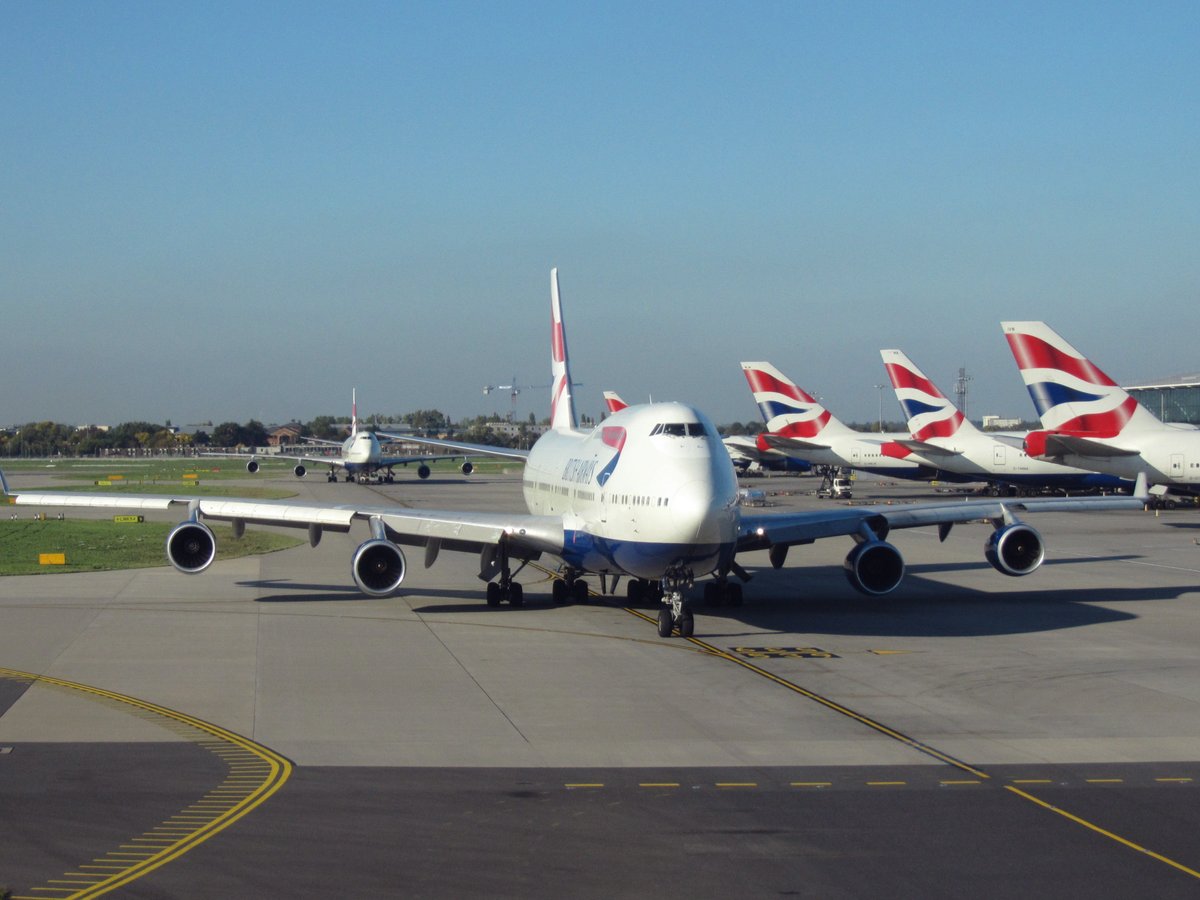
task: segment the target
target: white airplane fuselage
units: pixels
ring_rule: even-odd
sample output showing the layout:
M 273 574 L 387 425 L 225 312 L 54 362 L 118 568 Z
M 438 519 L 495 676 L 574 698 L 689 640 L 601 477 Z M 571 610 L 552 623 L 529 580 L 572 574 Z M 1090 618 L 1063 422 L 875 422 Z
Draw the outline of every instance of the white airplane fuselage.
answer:
M 1088 467 L 1078 467 L 1029 456 L 1023 449 L 985 433 L 976 432 L 945 438 L 928 438 L 928 444 L 946 449 L 951 455 L 944 458 L 935 458 L 944 469 L 961 475 L 976 476 L 984 480 L 999 480 L 1016 485 L 1033 485 L 1054 488 L 1113 488 L 1128 487 L 1118 476 L 1102 473 Z M 1128 478 L 1130 482 L 1136 477 L 1135 473 Z
M 551 431 L 540 437 L 531 450 L 522 478 L 525 500 L 530 513 L 564 517 L 564 561 L 576 569 L 656 580 L 669 568 L 689 569 L 699 576 L 732 559 L 738 521 L 738 485 L 732 464 L 714 425 L 697 410 L 680 402 L 632 406 L 615 413 L 590 432 Z
M 1104 455 L 1070 454 L 1053 458 L 1068 465 L 1077 466 L 1132 480 L 1141 472 L 1145 472 L 1149 481 L 1154 484 L 1189 486 L 1200 484 L 1200 432 L 1191 426 L 1164 423 L 1159 430 L 1127 431 L 1114 438 L 1087 438 L 1092 442 L 1131 452 L 1129 455 Z
M 340 453 L 342 460 L 346 463 L 348 468 L 356 466 L 377 466 L 382 456 L 381 448 L 377 438 L 373 432 L 364 431 L 353 434 L 343 442 Z

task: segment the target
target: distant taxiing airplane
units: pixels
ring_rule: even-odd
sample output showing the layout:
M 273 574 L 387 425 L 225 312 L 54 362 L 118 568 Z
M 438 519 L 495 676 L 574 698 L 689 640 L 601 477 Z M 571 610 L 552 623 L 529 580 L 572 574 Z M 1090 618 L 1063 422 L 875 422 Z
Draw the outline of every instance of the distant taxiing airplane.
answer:
M 282 500 L 25 491 L 16 493 L 16 504 L 137 509 L 185 506 L 190 515 L 167 536 L 168 561 L 185 573 L 198 573 L 213 563 L 216 539 L 201 519 L 229 521 L 237 534 L 248 522 L 306 528 L 314 545 L 325 530 L 348 532 L 357 521 L 365 524 L 370 536 L 353 552 L 351 570 L 357 586 L 371 597 L 389 596 L 401 586 L 408 566 L 400 544 L 422 547 L 425 566 L 432 565 L 442 549 L 478 553 L 489 605 L 523 603 L 523 587 L 514 577 L 526 563 L 548 553 L 563 562 L 551 593 L 555 602 L 586 596 L 585 573 L 599 574 L 603 593 L 626 576 L 631 597 L 647 596 L 662 600 L 657 623 L 660 636 L 693 634 L 694 615 L 684 593 L 698 577 L 712 576 L 703 593 L 712 602 L 740 603 L 742 591 L 728 576 L 749 577 L 734 559 L 740 551 L 768 550 L 771 564 L 781 567 L 789 547 L 841 534 L 855 540 L 843 566 L 850 583 L 865 594 L 885 594 L 898 586 L 906 570 L 900 552 L 885 539 L 892 528 L 937 525 L 943 538 L 954 523 L 987 518 L 994 527 L 984 549 L 987 560 L 1003 574 L 1026 575 L 1038 568 L 1045 554 L 1039 533 L 1016 518 L 1017 511 L 1131 509 L 1142 506 L 1141 496 L 968 501 L 894 506 L 846 507 L 767 514 L 751 513 L 741 506 L 734 468 L 709 418 L 692 406 L 672 401 L 625 407 L 590 430 L 577 430 L 557 274 L 551 271 L 551 428 L 527 451 L 502 451 L 525 458 L 523 489 L 529 513 L 442 511 L 386 506 Z M 458 444 L 465 453 L 482 448 Z
M 906 449 L 892 451 L 891 455 L 884 453 L 884 445 L 910 437 L 903 433 L 863 434 L 844 424 L 814 398 L 769 362 L 740 362 L 767 429 L 756 438 L 759 449 L 773 449 L 805 460 L 811 464 L 855 469 L 889 477 L 926 481 L 935 480 L 958 481 L 968 480 L 942 469 L 936 464 Z
M 901 439 L 884 446 L 884 453 L 902 457 L 909 452 L 915 452 L 946 470 L 991 483 L 995 494 L 1012 490 L 1130 488 L 1133 483 L 1113 476 L 1030 457 L 1021 446 L 1023 436 L 1001 435 L 984 432 L 975 427 L 901 350 L 889 349 L 880 351 L 887 373 L 906 416 L 912 439 Z
M 1029 455 L 1130 479 L 1143 472 L 1151 484 L 1173 487 L 1193 493 L 1200 489 L 1200 431 L 1190 425 L 1163 423 L 1044 322 L 1002 322 L 1001 326 L 1044 427 L 1027 435 L 1024 446 Z
M 418 463 L 416 471 L 419 479 L 427 479 L 431 473 L 428 462 L 457 460 L 462 455 L 437 455 L 393 456 L 385 455 L 377 434 L 369 429 L 360 429 L 357 417 L 356 391 L 352 389 L 352 414 L 350 435 L 343 441 L 337 441 L 307 438 L 308 443 L 339 447 L 338 456 L 279 454 L 270 458 L 296 462 L 292 472 L 298 477 L 304 477 L 309 466 L 328 466 L 327 481 L 337 482 L 339 470 L 344 473 L 345 481 L 365 483 L 377 476 L 386 483 L 394 483 L 393 467 Z M 249 458 L 245 466 L 252 475 L 260 470 L 260 457 L 256 455 L 213 453 L 203 455 L 218 457 Z M 459 470 L 465 475 L 470 475 L 474 468 L 470 460 L 464 460 Z M 406 440 L 404 435 L 383 435 L 389 439 Z

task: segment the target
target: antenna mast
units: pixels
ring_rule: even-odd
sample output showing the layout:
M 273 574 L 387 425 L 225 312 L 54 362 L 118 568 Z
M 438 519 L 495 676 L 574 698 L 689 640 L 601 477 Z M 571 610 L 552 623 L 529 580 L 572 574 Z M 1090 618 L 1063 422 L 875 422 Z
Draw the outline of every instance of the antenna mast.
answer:
M 973 381 L 972 377 L 968 375 L 965 367 L 960 367 L 958 371 L 958 375 L 955 381 L 954 392 L 956 399 L 956 404 L 965 419 L 969 419 L 967 403 L 968 403 L 968 382 Z

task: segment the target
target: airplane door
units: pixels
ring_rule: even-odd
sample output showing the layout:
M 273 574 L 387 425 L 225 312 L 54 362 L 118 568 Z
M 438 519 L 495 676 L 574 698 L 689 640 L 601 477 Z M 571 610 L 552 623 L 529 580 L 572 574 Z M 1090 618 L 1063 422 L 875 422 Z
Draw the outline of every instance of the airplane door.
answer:
M 1006 449 L 1004 445 L 1000 444 L 996 444 L 994 447 L 994 454 L 993 461 L 994 465 L 1002 467 L 1006 465 Z
M 1173 478 L 1182 478 L 1184 470 L 1184 458 L 1183 454 L 1170 454 L 1169 475 Z

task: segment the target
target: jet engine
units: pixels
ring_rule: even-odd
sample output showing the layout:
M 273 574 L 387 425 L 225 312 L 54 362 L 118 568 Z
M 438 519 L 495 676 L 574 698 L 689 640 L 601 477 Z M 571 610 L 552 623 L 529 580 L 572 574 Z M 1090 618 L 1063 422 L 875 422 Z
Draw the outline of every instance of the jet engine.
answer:
M 854 588 L 862 593 L 873 596 L 887 594 L 897 587 L 903 578 L 905 571 L 904 561 L 900 553 L 893 545 L 881 540 L 859 542 L 845 558 L 843 566 L 847 579 Z
M 429 466 L 425 464 L 420 464 L 417 469 L 417 474 L 420 479 L 427 479 L 431 473 Z
M 391 595 L 401 584 L 406 572 L 406 564 L 404 555 L 398 546 L 390 541 L 380 538 L 375 538 L 365 542 L 358 547 L 352 560 L 352 570 L 354 581 L 361 590 L 369 596 L 382 597 Z
M 195 574 L 203 571 L 214 561 L 216 550 L 215 536 L 207 526 L 199 522 L 190 520 L 177 525 L 168 535 L 166 541 L 166 552 L 169 561 L 178 571 L 189 574 Z
M 246 469 L 248 473 L 253 474 L 257 473 L 260 467 L 258 461 L 255 459 L 250 459 L 246 464 Z
M 1036 570 L 1044 560 L 1044 545 L 1040 535 L 1035 529 L 1023 523 L 1018 522 L 993 531 L 985 544 L 985 555 L 988 561 L 997 571 L 1010 576 L 1021 576 L 1029 574 Z
M 468 476 L 472 473 L 474 468 L 472 463 L 469 461 L 464 461 L 461 466 L 460 469 L 463 475 Z
M 293 471 L 296 477 L 301 478 L 305 476 L 306 472 L 306 467 L 302 464 L 298 464 L 294 467 Z

